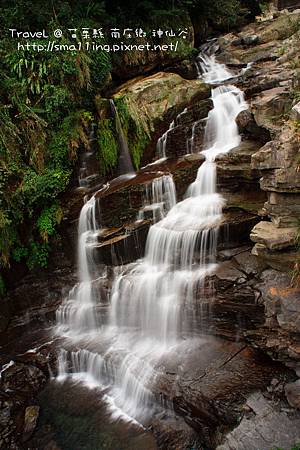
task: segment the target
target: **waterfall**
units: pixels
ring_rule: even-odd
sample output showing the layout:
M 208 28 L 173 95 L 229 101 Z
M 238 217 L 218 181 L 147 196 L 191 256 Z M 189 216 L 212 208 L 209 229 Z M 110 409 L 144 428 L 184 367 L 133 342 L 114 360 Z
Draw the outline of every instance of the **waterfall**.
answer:
M 216 52 L 218 51 L 219 47 L 217 39 L 212 39 L 207 42 L 201 46 L 200 51 L 195 61 L 198 77 L 202 79 L 206 82 L 212 84 L 216 84 L 221 83 L 235 76 L 224 64 L 217 62 L 216 57 Z
M 159 158 L 161 159 L 166 157 L 166 146 L 168 133 L 175 127 L 175 123 L 176 122 L 172 121 L 169 126 L 168 130 L 158 139 L 156 147 Z
M 140 210 L 138 216 L 138 220 L 140 221 L 148 218 L 147 212 L 152 212 L 152 219 L 154 223 L 162 219 L 167 213 L 176 203 L 176 189 L 171 175 L 163 175 L 162 177 L 156 178 L 152 181 L 150 187 L 148 184 L 146 187 L 146 197 L 144 201 L 144 206 Z
M 158 140 L 156 146 L 157 153 L 160 159 L 162 159 L 166 158 L 166 152 L 167 140 L 169 132 L 174 129 L 181 117 L 183 115 L 187 112 L 187 108 L 186 108 L 176 116 L 175 120 L 174 120 L 170 123 L 169 127 L 166 131 Z
M 96 155 L 98 147 L 96 133 L 97 126 L 96 123 L 92 123 L 87 131 L 89 134 L 88 143 L 79 154 L 79 158 L 80 166 L 78 176 L 79 186 L 88 189 L 95 188 L 101 184 L 101 177 L 99 174 L 99 166 Z
M 97 385 L 106 389 L 111 405 L 143 423 L 158 406 L 153 387 L 160 376 L 164 357 L 181 354 L 183 342 L 187 350 L 201 333 L 200 324 L 195 328 L 195 318 L 193 314 L 193 302 L 196 291 L 203 286 L 205 279 L 216 267 L 216 252 L 218 229 L 222 219 L 223 197 L 216 192 L 216 155 L 228 152 L 239 144 L 240 138 L 235 120 L 239 112 L 247 107 L 241 91 L 232 85 L 221 85 L 212 89 L 213 108 L 209 113 L 206 123 L 203 154 L 206 159 L 199 169 L 195 180 L 189 187 L 183 200 L 176 203 L 175 187 L 171 176 L 165 175 L 154 180 L 148 189 L 144 206 L 138 218 L 143 219 L 146 209 L 153 212 L 153 223 L 148 234 L 144 258 L 128 266 L 115 277 L 110 296 L 110 306 L 107 317 L 107 323 L 99 330 L 90 316 L 86 316 L 86 310 L 93 311 L 94 299 L 91 279 L 94 269 L 92 256 L 89 249 L 96 236 L 95 201 L 93 197 L 81 210 L 79 229 L 79 263 L 80 283 L 75 289 L 75 300 L 69 300 L 58 312 L 59 333 L 63 325 L 78 329 L 77 336 L 66 340 L 59 359 L 59 375 L 63 378 L 67 376 L 78 377 L 91 386 Z M 214 83 L 229 79 L 232 75 L 225 67 L 217 63 L 214 55 L 200 55 L 199 69 L 207 82 Z M 165 137 L 161 141 L 163 150 Z
M 134 171 L 126 137 L 123 130 L 118 112 L 113 100 L 111 98 L 110 103 L 112 112 L 115 119 L 116 129 L 118 140 L 119 154 L 118 167 L 117 169 L 118 175 L 122 175 L 135 172 Z
M 95 276 L 96 266 L 93 257 L 93 247 L 97 240 L 97 232 L 98 228 L 97 219 L 98 214 L 97 201 L 93 195 L 90 200 L 86 201 L 80 213 L 78 229 L 78 254 L 77 258 L 78 264 L 78 274 L 79 282 L 70 292 L 68 297 L 57 310 L 56 317 L 60 333 L 68 332 L 77 336 L 82 332 L 96 328 L 96 319 L 94 311 L 97 301 L 98 296 L 96 290 L 93 286 L 93 279 Z

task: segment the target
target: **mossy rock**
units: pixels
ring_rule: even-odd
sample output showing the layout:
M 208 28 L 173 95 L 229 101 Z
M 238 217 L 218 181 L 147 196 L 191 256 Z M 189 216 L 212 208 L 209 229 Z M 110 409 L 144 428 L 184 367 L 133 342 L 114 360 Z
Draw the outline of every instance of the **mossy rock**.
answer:
M 199 80 L 186 80 L 182 78 L 177 74 L 161 72 L 145 78 L 137 78 L 128 82 L 121 86 L 113 96 L 114 101 L 118 111 L 124 132 L 127 137 L 133 161 L 136 168 L 139 167 L 141 158 L 147 146 L 156 141 L 158 130 L 165 131 L 170 123 L 178 113 L 182 111 L 185 107 L 202 99 L 207 99 L 210 95 L 210 87 Z

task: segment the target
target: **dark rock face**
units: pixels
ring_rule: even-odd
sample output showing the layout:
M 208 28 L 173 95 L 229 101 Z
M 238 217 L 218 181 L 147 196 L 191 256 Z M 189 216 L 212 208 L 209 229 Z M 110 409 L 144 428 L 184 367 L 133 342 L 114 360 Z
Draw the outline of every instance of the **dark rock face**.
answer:
M 171 450 L 176 449 L 185 450 L 189 450 L 192 448 L 195 450 L 200 450 L 203 448 L 197 432 L 190 427 L 184 420 L 184 419 L 177 416 L 176 417 L 165 420 L 154 419 L 151 423 L 151 429 L 153 432 L 157 443 L 158 449 L 163 450 Z
M 298 165 L 299 147 L 298 133 L 295 126 L 297 119 L 297 103 L 290 97 L 290 92 L 299 87 L 298 61 L 299 57 L 299 42 L 298 31 L 299 10 L 291 14 L 283 13 L 275 15 L 273 20 L 249 25 L 240 33 L 230 34 L 220 39 L 220 58 L 237 66 L 242 63 L 252 63 L 238 80 L 238 84 L 244 90 L 251 111 L 241 113 L 237 120 L 240 131 L 247 136 L 249 132 L 259 140 L 258 126 L 262 132 L 261 148 L 252 154 L 250 166 L 260 174 L 260 189 L 268 195 L 260 214 L 264 220 L 255 225 L 250 236 L 255 245 L 251 254 L 263 265 L 255 277 L 260 305 L 264 308 L 262 323 L 256 328 L 245 330 L 246 339 L 250 342 L 294 369 L 299 373 L 299 351 L 300 335 L 298 327 L 299 316 L 298 305 L 300 297 L 299 288 L 291 284 L 291 272 L 299 258 L 299 252 L 295 246 L 298 224 L 299 169 Z M 286 388 L 286 393 L 292 403 L 297 404 L 297 383 Z M 229 440 L 226 448 L 238 448 Z M 257 38 L 246 43 L 247 36 L 256 36 Z
M 270 140 L 270 134 L 265 128 L 259 127 L 255 121 L 253 114 L 249 110 L 245 110 L 240 112 L 236 119 L 237 124 L 239 128 L 239 132 L 240 132 L 243 138 L 255 140 L 263 144 Z
M 266 349 L 276 357 L 285 362 L 289 361 L 292 366 L 300 368 L 299 363 L 300 363 L 299 314 L 299 307 L 300 291 L 298 287 L 291 287 L 289 275 L 272 269 L 267 269 L 261 273 L 261 280 L 257 287 L 261 293 L 261 300 L 265 307 L 265 326 L 262 331 L 264 333 L 258 333 L 256 337 L 254 333 L 249 332 L 249 339 L 258 339 L 262 348 Z
M 204 337 L 202 347 L 190 348 L 187 355 L 180 354 L 180 365 L 176 371 L 176 361 L 164 362 L 164 370 L 166 375 L 162 377 L 156 389 L 167 401 L 172 401 L 177 414 L 182 415 L 188 424 L 197 431 L 202 447 L 209 449 L 213 449 L 221 442 L 223 434 L 235 426 L 238 422 L 243 413 L 245 399 L 253 392 L 266 387 L 274 376 L 280 377 L 282 367 L 273 363 L 258 352 L 242 344 L 221 342 L 217 340 L 208 340 Z
M 0 383 L 1 388 L 0 401 L 1 406 L 0 411 L 1 422 L 0 429 L 0 449 L 17 448 L 19 440 L 24 443 L 30 438 L 36 427 L 39 414 L 39 407 L 29 403 L 35 402 L 35 398 L 40 389 L 46 384 L 46 375 L 39 369 L 35 366 L 11 361 L 2 369 Z
M 24 277 L 15 289 L 11 290 L 3 302 L 3 307 L 0 314 L 4 316 L 3 327 L 0 331 L 0 340 L 3 347 L 9 346 L 10 341 L 13 342 L 20 333 L 28 330 L 29 332 L 34 330 L 33 323 L 38 327 L 43 324 L 46 326 L 51 323 L 54 317 L 56 309 L 64 296 L 74 284 L 76 280 L 76 275 L 74 269 L 69 262 L 60 249 L 52 255 L 53 260 L 50 264 L 48 269 L 41 270 L 37 273 L 32 273 Z M 9 325 L 8 333 L 6 330 Z
M 264 396 L 259 393 L 252 394 L 247 400 L 245 407 L 245 414 L 238 426 L 225 437 L 224 443 L 217 447 L 217 450 L 257 450 L 258 448 L 262 450 L 269 450 L 274 443 L 282 448 L 290 448 L 291 442 L 295 443 L 299 442 L 299 437 L 300 415 L 288 408 L 283 404 L 278 404 L 278 400 L 274 400 L 270 397 L 283 390 L 283 386 L 278 379 L 274 378 L 271 382 L 271 386 L 268 389 L 269 396 Z
M 264 307 L 260 299 L 260 294 L 256 287 L 257 281 L 257 268 L 253 269 L 254 273 L 250 272 L 246 273 L 238 262 L 243 258 L 251 261 L 251 255 L 248 251 L 244 251 L 236 255 L 231 260 L 220 263 L 212 282 L 214 293 L 213 301 L 211 305 L 207 305 L 208 317 L 212 332 L 221 336 L 235 340 L 241 338 L 244 330 L 254 329 L 259 328 L 264 322 Z
M 95 259 L 98 264 L 104 264 L 110 266 L 117 266 L 130 263 L 144 256 L 144 251 L 148 232 L 150 224 L 150 221 L 142 221 L 125 228 L 121 227 L 115 235 L 110 235 L 102 240 L 100 236 L 100 242 L 94 249 L 94 253 Z
M 168 132 L 166 140 L 166 156 L 172 158 L 182 156 L 188 153 L 199 153 L 203 148 L 203 144 L 205 124 L 205 120 L 213 106 L 211 99 L 207 99 L 189 107 L 180 114 L 176 119 L 174 128 Z

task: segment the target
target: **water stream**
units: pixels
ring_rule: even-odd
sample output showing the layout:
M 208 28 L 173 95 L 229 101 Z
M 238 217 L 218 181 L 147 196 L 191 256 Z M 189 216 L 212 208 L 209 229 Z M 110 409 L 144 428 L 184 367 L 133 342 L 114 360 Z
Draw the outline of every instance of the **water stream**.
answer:
M 195 291 L 203 284 L 205 277 L 215 269 L 218 229 L 222 219 L 223 197 L 216 192 L 216 168 L 215 159 L 219 154 L 228 152 L 241 142 L 235 119 L 239 112 L 247 107 L 241 91 L 232 85 L 220 85 L 221 82 L 232 77 L 231 72 L 224 66 L 217 63 L 214 55 L 203 54 L 198 59 L 199 71 L 206 82 L 218 85 L 212 89 L 213 108 L 207 118 L 204 141 L 204 162 L 199 169 L 196 179 L 189 187 L 183 200 L 176 203 L 175 187 L 171 175 L 153 180 L 145 206 L 137 219 L 142 220 L 147 209 L 153 213 L 153 223 L 149 231 L 146 244 L 145 257 L 126 267 L 114 279 L 110 297 L 110 305 L 105 314 L 105 320 L 100 320 L 104 310 L 95 282 L 106 275 L 99 272 L 93 260 L 93 250 L 99 231 L 99 206 L 94 196 L 85 203 L 80 214 L 78 236 L 78 248 L 79 282 L 57 312 L 57 333 L 64 338 L 59 361 L 59 380 L 64 380 L 68 377 L 79 379 L 91 387 L 95 386 L 105 389 L 105 398 L 114 413 L 133 418 L 143 424 L 160 405 L 155 393 L 155 385 L 161 374 L 161 362 L 167 357 L 185 352 L 188 347 L 195 345 L 201 334 L 201 324 L 196 324 L 193 316 Z M 158 145 L 160 156 L 165 156 L 165 134 Z
M 134 169 L 132 163 L 129 149 L 127 140 L 123 130 L 118 111 L 113 100 L 111 98 L 110 103 L 111 109 L 113 116 L 115 119 L 116 130 L 118 139 L 119 155 L 117 171 L 119 176 L 125 174 L 134 173 Z

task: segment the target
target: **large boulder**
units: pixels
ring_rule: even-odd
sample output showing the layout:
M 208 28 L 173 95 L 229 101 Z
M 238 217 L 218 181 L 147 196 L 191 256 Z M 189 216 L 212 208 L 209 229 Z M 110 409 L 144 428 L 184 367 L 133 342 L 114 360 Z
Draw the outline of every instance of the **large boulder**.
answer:
M 258 126 L 264 127 L 271 130 L 276 128 L 276 119 L 288 112 L 291 104 L 290 95 L 290 86 L 279 86 L 262 92 L 255 97 L 252 101 L 251 105 L 255 120 Z
M 227 34 L 219 39 L 221 50 L 222 59 L 228 62 L 239 63 L 270 61 L 277 59 L 282 55 L 282 44 L 293 38 L 299 28 L 299 20 L 300 14 L 298 10 L 290 14 L 284 12 L 271 20 L 259 23 L 259 22 L 252 23 L 247 26 L 240 32 Z
M 118 88 L 118 89 L 113 95 L 113 99 L 117 108 L 123 128 L 128 140 L 131 153 L 135 165 L 137 168 L 143 155 L 143 161 L 149 161 L 155 153 L 157 139 L 168 129 L 169 125 L 176 117 L 181 112 L 188 106 L 202 101 L 209 98 L 210 94 L 210 87 L 199 80 L 185 80 L 176 74 L 160 72 L 145 78 L 138 78 L 131 80 Z M 207 112 L 207 108 L 203 108 Z
M 269 250 L 280 250 L 285 248 L 292 247 L 295 243 L 295 239 L 297 231 L 297 227 L 279 228 L 275 226 L 272 222 L 265 221 L 261 221 L 252 229 L 250 237 L 253 242 L 265 245 Z

